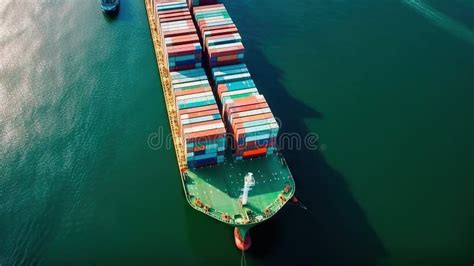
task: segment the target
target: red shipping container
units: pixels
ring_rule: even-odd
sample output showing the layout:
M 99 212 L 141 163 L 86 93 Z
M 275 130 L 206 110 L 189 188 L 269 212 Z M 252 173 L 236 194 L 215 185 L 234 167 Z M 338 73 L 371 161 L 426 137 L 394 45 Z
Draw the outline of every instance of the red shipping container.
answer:
M 192 18 L 191 15 L 183 15 L 181 16 L 177 16 L 166 18 L 160 18 L 160 23 L 165 23 L 172 22 L 176 21 L 187 20 Z
M 197 53 L 201 53 L 201 51 L 200 50 L 196 50 L 199 46 L 196 45 L 200 43 L 195 43 L 193 44 L 188 44 L 172 46 L 167 48 L 167 52 L 169 57 L 172 56 L 176 56 L 187 55 Z
M 249 158 L 259 156 L 266 154 L 267 150 L 267 148 L 261 148 L 257 149 L 244 152 L 243 155 L 244 158 Z
M 211 115 L 219 114 L 217 109 L 215 110 L 211 110 L 207 111 L 197 112 L 189 114 L 186 115 L 188 116 L 184 119 L 189 119 L 199 117 Z
M 209 87 L 200 87 L 202 88 L 198 88 L 186 90 L 178 91 L 174 93 L 176 98 L 180 96 L 199 93 L 211 91 L 213 90 Z
M 236 25 L 232 23 L 233 24 L 216 25 L 209 26 L 205 25 L 200 27 L 199 29 L 202 31 L 215 31 L 220 30 L 233 29 L 237 29 Z
M 208 52 L 207 52 L 210 58 L 218 57 L 222 56 L 239 54 L 240 53 L 244 53 L 244 47 L 241 43 L 237 44 L 238 45 L 228 47 L 220 48 L 208 47 Z
M 217 105 L 213 104 L 211 105 L 202 106 L 198 107 L 190 108 L 186 109 L 178 110 L 178 114 L 180 115 L 185 114 L 189 114 L 195 112 L 199 112 L 208 110 L 212 110 L 217 109 Z
M 207 121 L 203 122 L 195 123 L 187 125 L 184 125 L 181 129 L 183 132 L 184 130 L 185 129 L 197 127 L 203 126 L 214 125 L 218 126 L 221 122 L 222 125 L 222 121 L 221 119 L 217 119 L 215 120 Z M 201 129 L 200 131 L 202 131 Z
M 252 96 L 234 100 L 233 102 L 227 103 L 224 107 L 224 115 L 231 114 L 232 114 L 234 108 L 241 107 L 254 104 L 266 103 L 266 101 L 263 95 L 254 95 Z
M 244 153 L 243 152 L 260 148 L 265 148 L 276 147 L 276 138 L 271 138 L 268 143 L 264 145 L 260 144 L 256 144 L 258 143 L 255 141 L 247 142 L 246 144 L 237 146 L 237 145 L 234 141 L 234 154 L 237 155 L 241 155 Z
M 225 25 L 213 26 L 207 27 L 209 26 L 201 27 L 200 26 L 199 31 L 204 38 L 204 32 L 219 31 L 223 31 L 227 30 L 231 33 L 235 31 L 236 34 L 238 31 L 235 25 L 236 24 L 227 24 Z M 215 35 L 222 34 L 219 32 L 215 33 L 212 33 Z
M 223 62 L 234 61 L 238 59 L 238 55 L 234 54 L 236 55 L 233 55 L 221 56 L 217 58 L 218 63 L 221 62 Z
M 180 10 L 175 12 L 169 13 L 160 13 L 158 16 L 158 17 L 160 20 L 165 18 L 169 18 L 178 16 L 182 16 L 191 15 L 191 14 L 188 10 L 182 11 Z
M 191 27 L 187 29 L 178 30 L 166 31 L 162 33 L 162 34 L 164 38 L 177 36 L 191 34 L 195 34 L 197 33 L 195 28 L 193 27 Z
M 183 125 L 181 128 L 181 135 L 186 135 L 195 133 L 204 132 L 211 130 L 218 129 L 222 129 L 223 134 L 224 133 L 226 132 L 225 128 L 216 128 L 200 129 L 196 129 L 199 131 L 189 132 L 185 133 L 185 129 L 191 129 L 195 127 L 206 126 L 214 126 L 218 127 L 223 122 L 219 119 L 215 119 L 217 120 L 213 120 L 199 123 L 195 123 L 187 125 Z
M 199 38 L 198 38 L 197 34 L 188 34 L 190 35 L 186 35 L 171 37 L 167 38 L 167 46 L 173 45 L 179 45 L 193 43 L 199 42 Z
M 233 119 L 244 116 L 242 113 L 242 112 L 259 109 L 266 108 L 267 108 L 269 107 L 268 103 L 264 102 L 266 103 L 255 104 L 239 107 L 234 108 L 232 109 L 230 115 L 227 117 L 231 117 Z
M 225 129 L 223 128 L 218 128 L 220 129 L 215 129 L 204 131 L 197 132 L 185 134 L 184 139 L 188 142 L 196 142 L 210 140 L 214 140 L 216 139 L 225 137 Z

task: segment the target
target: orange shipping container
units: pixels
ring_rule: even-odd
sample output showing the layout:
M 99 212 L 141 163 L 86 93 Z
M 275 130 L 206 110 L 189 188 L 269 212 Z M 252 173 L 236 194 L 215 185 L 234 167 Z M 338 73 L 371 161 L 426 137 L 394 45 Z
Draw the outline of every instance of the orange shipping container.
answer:
M 243 152 L 243 156 L 247 158 L 259 156 L 267 153 L 267 149 L 265 146 L 264 148 L 260 148 Z
M 236 60 L 238 57 L 239 56 L 235 54 L 233 55 L 221 56 L 217 58 L 217 61 L 220 62 L 232 60 Z
M 170 14 L 178 12 L 189 12 L 189 9 L 182 7 L 184 8 L 169 10 L 159 11 L 158 14 L 159 16 L 165 14 Z

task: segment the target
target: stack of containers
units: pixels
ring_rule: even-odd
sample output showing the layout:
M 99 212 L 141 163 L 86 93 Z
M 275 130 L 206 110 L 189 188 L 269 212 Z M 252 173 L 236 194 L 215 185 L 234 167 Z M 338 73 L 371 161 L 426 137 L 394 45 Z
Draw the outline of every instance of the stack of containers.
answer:
M 234 141 L 233 143 L 235 151 L 234 155 L 236 160 L 240 160 L 263 155 L 268 155 L 274 152 L 276 144 L 276 139 L 279 129 L 277 122 L 270 109 L 263 95 L 254 95 L 226 101 L 224 108 L 225 119 L 229 126 L 229 130 L 232 134 Z
M 212 79 L 213 77 L 215 91 L 217 96 L 220 101 L 221 107 L 223 108 L 228 100 L 237 99 L 259 94 L 254 82 L 251 78 L 251 76 L 245 64 L 236 64 L 238 65 L 233 65 L 221 67 L 217 67 L 212 69 Z
M 260 95 L 246 65 L 242 62 L 244 57 L 244 48 L 241 38 L 235 25 L 222 4 L 197 7 L 193 7 L 193 14 L 198 27 L 205 54 L 210 65 L 214 91 L 222 109 L 221 113 L 227 126 L 228 131 L 233 137 L 234 159 L 239 160 L 274 153 L 279 127 L 263 95 Z
M 156 10 L 155 18 L 157 27 L 161 34 L 162 39 L 161 42 L 165 47 L 165 62 L 167 62 L 167 68 L 172 71 L 201 67 L 202 49 L 192 18 L 191 14 L 187 6 L 186 0 L 155 0 Z
M 194 17 L 201 35 L 204 50 L 208 56 L 207 58 L 210 67 L 241 63 L 244 57 L 244 48 L 241 37 L 236 27 L 223 4 L 214 4 L 216 5 L 196 6 L 193 9 Z
M 244 56 L 244 48 L 241 38 L 235 25 L 222 4 L 199 6 L 206 1 L 188 0 L 186 5 L 194 6 L 193 11 L 195 20 L 198 26 L 201 39 L 209 64 L 212 69 L 211 73 L 215 92 L 222 109 L 219 111 L 216 101 L 205 72 L 202 68 L 187 70 L 175 71 L 170 73 L 182 137 L 187 150 L 186 157 L 188 167 L 194 168 L 223 162 L 226 142 L 226 131 L 222 118 L 226 121 L 228 132 L 232 134 L 235 159 L 239 160 L 274 153 L 279 127 L 263 95 L 260 95 L 243 60 Z M 180 37 L 184 35 L 191 35 L 193 30 L 190 26 L 189 19 L 189 13 L 181 2 L 168 2 L 157 7 L 157 18 L 161 24 L 163 34 L 167 48 L 195 42 L 196 36 Z M 176 36 L 180 38 L 170 38 Z
M 178 119 L 184 144 L 186 148 L 186 158 L 188 167 L 193 168 L 211 165 L 224 162 L 225 143 L 226 130 L 223 122 L 205 71 L 201 68 L 170 72 L 173 93 L 175 97 Z
M 233 137 L 233 147 L 235 150 L 234 157 L 239 160 L 264 155 L 268 155 L 274 152 L 279 127 L 263 95 L 260 95 L 245 63 L 227 66 L 212 68 L 212 77 L 222 109 L 221 111 L 227 123 L 229 132 Z

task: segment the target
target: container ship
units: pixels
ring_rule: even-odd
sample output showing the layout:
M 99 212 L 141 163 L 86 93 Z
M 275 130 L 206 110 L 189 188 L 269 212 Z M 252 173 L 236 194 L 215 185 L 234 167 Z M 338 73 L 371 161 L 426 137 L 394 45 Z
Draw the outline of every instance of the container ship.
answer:
M 175 150 L 186 200 L 194 209 L 234 228 L 233 232 L 236 247 L 241 250 L 250 248 L 251 242 L 249 230 L 254 226 L 267 220 L 277 213 L 294 196 L 295 186 L 293 177 L 281 152 L 277 150 L 276 142 L 279 126 L 264 95 L 260 94 L 244 60 L 245 48 L 237 27 L 223 4 L 215 0 L 145 0 L 145 4 L 156 57 Z

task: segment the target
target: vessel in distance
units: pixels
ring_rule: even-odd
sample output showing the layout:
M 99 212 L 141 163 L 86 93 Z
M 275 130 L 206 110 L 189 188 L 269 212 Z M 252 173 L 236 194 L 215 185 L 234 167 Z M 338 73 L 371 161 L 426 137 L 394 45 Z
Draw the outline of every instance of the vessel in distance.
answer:
M 105 13 L 114 13 L 118 11 L 120 3 L 120 0 L 101 0 L 101 10 Z

